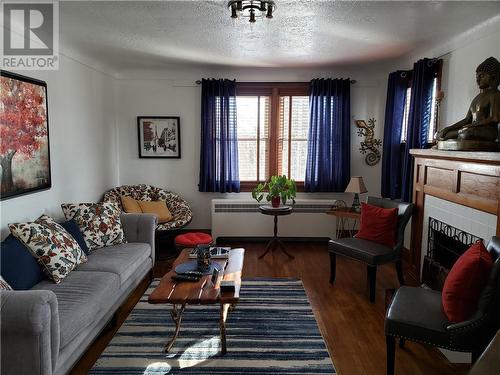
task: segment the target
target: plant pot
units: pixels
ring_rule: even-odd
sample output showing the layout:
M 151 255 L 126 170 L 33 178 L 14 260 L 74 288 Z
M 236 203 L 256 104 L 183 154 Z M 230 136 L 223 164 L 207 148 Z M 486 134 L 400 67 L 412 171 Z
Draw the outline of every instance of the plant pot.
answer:
M 280 206 L 281 198 L 279 197 L 273 197 L 271 201 L 272 207 L 277 208 Z

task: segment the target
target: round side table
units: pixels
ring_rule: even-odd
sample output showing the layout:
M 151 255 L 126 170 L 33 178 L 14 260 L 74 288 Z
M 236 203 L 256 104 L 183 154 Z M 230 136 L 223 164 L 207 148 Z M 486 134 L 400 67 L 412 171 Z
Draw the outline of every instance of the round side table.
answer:
M 283 216 L 288 215 L 292 213 L 292 207 L 287 206 L 283 206 L 276 208 L 269 205 L 263 205 L 258 207 L 262 214 L 267 215 L 274 216 L 274 233 L 273 237 L 269 242 L 266 247 L 265 252 L 259 256 L 259 259 L 263 258 L 268 252 L 272 251 L 276 247 L 280 248 L 289 258 L 294 259 L 294 256 L 287 252 L 283 243 L 277 235 L 278 231 L 278 216 Z

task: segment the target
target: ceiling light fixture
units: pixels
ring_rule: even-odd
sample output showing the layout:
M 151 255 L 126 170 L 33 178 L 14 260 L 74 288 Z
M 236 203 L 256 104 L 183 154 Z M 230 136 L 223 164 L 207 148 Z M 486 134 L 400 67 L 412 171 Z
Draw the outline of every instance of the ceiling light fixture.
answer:
M 249 22 L 253 23 L 256 22 L 256 17 L 266 18 L 269 19 L 273 18 L 273 13 L 276 9 L 276 5 L 274 1 L 270 0 L 232 0 L 228 2 L 228 7 L 231 11 L 231 18 L 236 19 L 240 17 L 245 17 L 249 18 Z

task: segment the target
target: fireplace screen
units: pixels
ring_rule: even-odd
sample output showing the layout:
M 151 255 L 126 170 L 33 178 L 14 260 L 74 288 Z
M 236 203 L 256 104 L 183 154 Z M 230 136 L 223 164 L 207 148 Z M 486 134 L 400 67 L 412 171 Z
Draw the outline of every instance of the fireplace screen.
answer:
M 462 254 L 474 243 L 482 238 L 480 238 L 436 219 L 429 217 L 428 242 L 427 253 L 424 259 L 422 278 L 423 283 L 429 287 L 436 290 L 442 290 L 444 282 L 451 268 L 458 258 Z

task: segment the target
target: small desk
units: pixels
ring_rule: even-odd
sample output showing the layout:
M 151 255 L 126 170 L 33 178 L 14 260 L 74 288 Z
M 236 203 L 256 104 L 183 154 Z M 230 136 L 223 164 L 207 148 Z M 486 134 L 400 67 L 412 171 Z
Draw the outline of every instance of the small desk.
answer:
M 353 211 L 351 207 L 341 207 L 339 208 L 333 209 L 326 211 L 326 214 L 335 216 L 337 218 L 336 229 L 336 238 L 340 238 L 345 237 L 345 232 L 347 232 L 347 237 L 352 237 L 357 232 L 355 228 L 356 223 L 360 221 L 361 213 Z
M 259 259 L 263 258 L 268 252 L 274 249 L 274 244 L 276 244 L 289 258 L 294 259 L 294 256 L 287 252 L 283 243 L 277 236 L 277 232 L 278 216 L 283 216 L 291 214 L 293 209 L 289 206 L 283 206 L 276 208 L 269 205 L 263 205 L 258 207 L 262 214 L 274 216 L 274 233 L 273 237 L 269 242 L 266 247 L 265 252 L 259 256 Z

